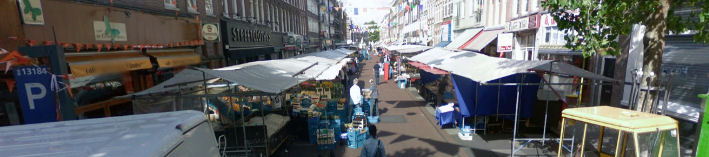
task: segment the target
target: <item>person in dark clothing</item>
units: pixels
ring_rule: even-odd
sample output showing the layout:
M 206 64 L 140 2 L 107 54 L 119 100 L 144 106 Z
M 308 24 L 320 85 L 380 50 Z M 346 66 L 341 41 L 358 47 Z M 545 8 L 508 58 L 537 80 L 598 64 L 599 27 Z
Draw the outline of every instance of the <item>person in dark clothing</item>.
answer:
M 380 71 L 381 67 L 379 63 L 376 63 L 374 66 L 374 72 L 376 83 L 377 84 L 379 84 Z
M 369 128 L 369 133 L 370 135 L 367 140 L 364 141 L 364 144 L 362 148 L 360 157 L 383 157 L 386 155 L 384 146 L 382 142 L 382 141 L 377 138 L 377 129 L 375 125 L 371 124 L 367 127 Z

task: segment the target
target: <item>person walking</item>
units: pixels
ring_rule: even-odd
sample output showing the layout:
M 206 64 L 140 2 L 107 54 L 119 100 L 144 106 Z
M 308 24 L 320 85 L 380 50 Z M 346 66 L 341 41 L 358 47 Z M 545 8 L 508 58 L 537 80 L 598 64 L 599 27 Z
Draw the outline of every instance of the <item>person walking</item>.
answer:
M 376 82 L 377 86 L 379 84 L 379 80 L 380 76 L 381 65 L 380 64 L 382 63 L 375 63 L 373 68 L 374 70 L 374 75 Z
M 369 107 L 370 107 L 370 116 L 378 116 L 378 90 L 377 86 L 372 79 L 369 80 L 370 86 L 369 88 L 371 92 L 370 99 L 371 99 Z
M 384 146 L 381 140 L 378 139 L 377 134 L 377 129 L 375 125 L 371 124 L 368 127 L 370 136 L 364 142 L 364 144 L 362 148 L 360 157 L 383 157 L 386 155 Z

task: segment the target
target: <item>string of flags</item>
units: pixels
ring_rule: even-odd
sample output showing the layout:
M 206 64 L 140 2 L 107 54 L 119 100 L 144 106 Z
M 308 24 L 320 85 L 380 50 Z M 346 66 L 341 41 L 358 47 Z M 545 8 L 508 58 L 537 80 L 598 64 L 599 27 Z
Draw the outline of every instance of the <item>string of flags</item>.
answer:
M 82 43 L 60 42 L 56 43 L 53 41 L 46 41 L 40 42 L 36 40 L 22 39 L 15 37 L 8 38 L 17 42 L 22 42 L 28 46 L 38 46 L 43 45 L 47 46 L 52 45 L 58 45 L 66 49 L 72 49 L 78 52 L 86 50 L 94 50 L 100 52 L 104 50 L 108 51 L 115 50 L 130 50 L 155 49 L 171 48 L 182 47 L 186 47 L 199 46 L 204 45 L 204 41 L 200 39 L 200 40 L 179 41 L 175 42 L 161 43 L 150 43 L 132 44 L 110 43 Z

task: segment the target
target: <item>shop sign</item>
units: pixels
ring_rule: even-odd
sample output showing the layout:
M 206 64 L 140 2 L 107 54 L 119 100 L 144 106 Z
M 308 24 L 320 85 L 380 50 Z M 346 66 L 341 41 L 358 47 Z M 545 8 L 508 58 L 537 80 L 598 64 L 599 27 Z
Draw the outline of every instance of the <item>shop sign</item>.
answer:
M 175 10 L 180 10 L 177 7 L 176 2 L 177 4 L 176 0 L 162 0 L 164 1 L 164 5 L 166 9 Z
M 218 24 L 205 23 L 207 24 L 202 24 L 202 35 L 205 40 L 214 41 L 212 40 L 217 40 L 219 37 L 219 29 L 217 25 Z
M 541 16 L 541 22 L 540 20 L 541 27 L 547 27 L 556 26 L 557 24 L 553 17 L 552 18 L 551 14 L 545 14 Z
M 57 121 L 57 105 L 54 93 L 52 87 L 52 74 L 50 74 L 46 66 L 19 66 L 13 68 L 14 77 L 17 85 L 18 95 L 23 117 L 26 124 L 49 122 Z
M 160 57 L 157 59 L 159 67 L 164 68 L 173 67 L 190 65 L 197 64 L 201 62 L 201 57 L 198 55 L 189 55 L 185 56 L 167 57 Z
M 19 10 L 24 23 L 27 24 L 43 25 L 44 23 L 43 13 L 41 2 L 40 0 L 18 0 Z
M 230 21 L 228 22 L 224 22 L 219 25 L 221 35 L 226 35 L 221 37 L 220 37 L 225 44 L 232 48 L 241 47 L 252 47 L 274 45 L 278 44 L 282 44 L 279 36 L 273 36 L 271 29 L 262 25 L 255 25 L 247 22 L 239 21 Z M 272 40 L 273 39 L 279 39 L 277 40 Z
M 77 64 L 73 63 L 68 63 L 73 77 L 77 77 L 88 76 L 111 73 L 118 73 L 128 71 L 143 69 L 147 69 L 152 68 L 152 64 L 148 58 L 144 57 L 134 58 L 123 59 L 104 61 L 97 61 Z
M 199 12 L 197 6 L 197 0 L 186 0 L 187 4 L 187 9 L 189 13 L 198 14 L 199 14 Z
M 127 38 L 126 27 L 124 23 L 106 22 L 104 21 L 95 21 L 93 22 L 94 28 L 95 40 L 100 41 L 127 41 Z
M 243 42 L 266 42 L 270 41 L 270 34 L 265 31 L 261 30 L 252 30 L 242 29 L 235 27 L 231 30 L 232 37 L 233 35 L 232 41 Z
M 210 16 L 214 16 L 214 11 L 213 11 L 214 9 L 213 0 L 205 0 L 205 12 L 206 12 L 205 14 Z
M 497 39 L 497 51 L 500 52 L 511 52 L 513 48 L 513 33 L 499 33 Z
M 507 26 L 506 27 L 506 31 L 519 31 L 529 29 L 538 28 L 539 26 L 539 16 L 537 15 L 533 15 L 526 18 L 522 18 L 509 22 Z

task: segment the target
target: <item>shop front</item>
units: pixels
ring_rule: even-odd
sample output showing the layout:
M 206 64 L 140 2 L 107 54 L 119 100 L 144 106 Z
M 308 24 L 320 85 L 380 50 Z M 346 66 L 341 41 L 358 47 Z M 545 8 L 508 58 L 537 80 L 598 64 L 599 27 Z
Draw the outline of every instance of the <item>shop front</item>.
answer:
M 222 42 L 224 45 L 224 54 L 227 65 L 233 65 L 245 63 L 262 60 L 268 60 L 273 59 L 274 49 L 274 45 L 272 45 L 272 30 L 267 26 L 243 21 L 231 20 L 222 20 L 221 23 Z
M 197 19 L 181 14 L 177 16 L 165 16 L 157 14 L 103 5 L 62 1 L 46 0 L 35 6 L 36 11 L 43 13 L 33 18 L 20 11 L 25 5 L 9 5 L 16 6 L 0 13 L 15 20 L 7 20 L 12 24 L 3 26 L 3 30 L 7 30 L 16 43 L 22 43 L 15 46 L 3 45 L 5 49 L 19 51 L 22 55 L 31 57 L 32 63 L 39 67 L 46 66 L 52 79 L 51 85 L 46 89 L 54 88 L 53 92 L 46 95 L 55 94 L 60 112 L 55 120 L 72 120 L 78 117 L 99 117 L 132 114 L 130 100 L 114 98 L 117 96 L 140 91 L 153 86 L 160 65 L 175 67 L 198 64 L 201 60 L 198 47 L 205 44 L 200 37 L 199 29 L 201 24 Z M 178 57 L 158 58 L 153 59 L 148 53 L 159 50 L 168 50 L 179 49 L 192 54 L 189 58 Z M 28 84 L 19 82 L 14 84 L 6 84 L 8 90 L 12 91 Z M 40 1 L 28 1 L 33 4 Z M 15 105 L 16 109 L 22 105 Z M 28 93 L 15 93 L 21 95 Z M 7 1 L 0 3 L 5 5 Z M 15 76 L 14 81 L 19 79 Z
M 514 45 L 511 57 L 512 59 L 523 60 L 537 60 L 537 53 L 536 38 L 538 31 L 540 14 L 534 14 L 527 16 L 523 17 L 513 20 L 511 20 L 505 28 L 505 32 L 514 33 Z

